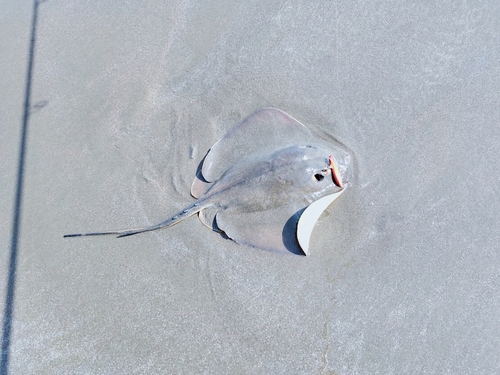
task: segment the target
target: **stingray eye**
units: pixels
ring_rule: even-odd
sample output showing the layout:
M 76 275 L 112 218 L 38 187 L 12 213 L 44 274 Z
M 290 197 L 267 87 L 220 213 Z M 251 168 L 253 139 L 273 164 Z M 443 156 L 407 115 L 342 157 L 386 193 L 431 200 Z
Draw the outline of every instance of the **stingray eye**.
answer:
M 319 182 L 323 180 L 324 179 L 324 175 L 319 173 L 315 173 L 317 174 L 313 174 L 315 175 L 313 176 L 315 180 Z

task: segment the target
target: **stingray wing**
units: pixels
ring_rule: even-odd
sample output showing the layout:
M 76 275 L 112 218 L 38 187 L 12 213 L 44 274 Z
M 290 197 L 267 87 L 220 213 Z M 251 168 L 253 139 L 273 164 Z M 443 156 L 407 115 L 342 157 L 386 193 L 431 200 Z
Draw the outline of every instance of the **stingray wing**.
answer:
M 211 187 L 214 184 L 205 180 L 201 173 L 201 169 L 200 168 L 197 172 L 196 176 L 191 186 L 191 191 L 190 191 L 192 196 L 197 199 L 204 195 Z
M 270 251 L 285 253 L 303 254 L 296 237 L 296 230 L 299 217 L 303 210 L 293 205 L 268 210 L 256 212 L 240 212 L 237 208 L 233 207 L 218 211 L 215 217 L 217 226 L 221 230 L 230 238 L 239 243 Z
M 318 146 L 323 145 L 327 150 L 334 146 L 332 152 L 339 165 L 339 170 L 344 180 L 348 180 L 347 167 L 350 163 L 350 155 L 341 148 L 324 139 L 294 118 L 281 110 L 273 108 L 264 108 L 258 110 L 238 124 L 213 145 L 199 166 L 196 177 L 191 188 L 191 194 L 196 198 L 203 196 L 211 186 L 213 182 L 217 181 L 229 168 L 243 159 L 250 158 L 256 155 L 264 155 L 285 147 L 293 145 L 311 145 Z
M 235 208 L 230 208 L 216 212 L 212 211 L 210 224 L 215 217 L 216 227 L 226 233 L 228 237 L 239 243 L 270 251 L 309 255 L 309 245 L 312 232 L 315 224 L 325 209 L 343 193 L 344 189 L 340 191 L 317 200 L 305 208 L 299 209 L 294 204 L 270 210 L 249 213 L 239 211 Z
M 316 143 L 315 138 L 310 130 L 291 116 L 280 110 L 272 108 L 265 108 L 257 111 L 252 114 L 231 130 L 222 138 L 214 144 L 205 158 L 203 163 L 202 172 L 203 177 L 208 181 L 216 181 L 237 161 L 257 154 L 262 155 L 293 144 L 306 144 L 310 142 Z

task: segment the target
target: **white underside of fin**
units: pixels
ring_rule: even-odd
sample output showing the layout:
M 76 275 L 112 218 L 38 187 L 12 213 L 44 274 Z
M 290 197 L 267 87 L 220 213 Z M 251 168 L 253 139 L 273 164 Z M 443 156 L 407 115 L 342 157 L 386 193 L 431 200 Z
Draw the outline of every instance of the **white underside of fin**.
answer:
M 324 197 L 314 202 L 307 207 L 301 215 L 297 225 L 297 239 L 301 248 L 306 256 L 310 255 L 309 254 L 309 248 L 310 238 L 315 224 L 325 209 L 335 200 L 341 195 L 344 189 L 338 192 Z

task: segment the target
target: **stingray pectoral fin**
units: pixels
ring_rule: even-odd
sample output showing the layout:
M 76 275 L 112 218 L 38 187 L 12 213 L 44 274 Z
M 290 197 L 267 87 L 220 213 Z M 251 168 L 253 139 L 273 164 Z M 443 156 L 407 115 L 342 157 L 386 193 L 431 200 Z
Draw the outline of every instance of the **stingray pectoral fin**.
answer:
M 204 209 L 199 212 L 198 215 L 201 222 L 207 227 L 217 232 L 222 232 L 217 225 L 216 219 L 216 215 L 220 209 L 219 208 L 215 206 L 211 206 Z
M 298 220 L 302 211 L 299 207 L 290 206 L 277 209 L 272 209 L 264 211 L 252 212 L 241 211 L 234 207 L 218 211 L 215 217 L 217 226 L 230 238 L 238 243 L 270 251 L 290 254 L 291 253 L 303 255 L 296 238 L 295 233 Z
M 299 244 L 306 256 L 309 255 L 309 248 L 310 238 L 315 224 L 325 209 L 335 200 L 341 195 L 344 190 L 340 190 L 339 192 L 326 196 L 317 200 L 309 205 L 304 211 L 300 217 L 297 227 L 297 239 Z
M 191 187 L 191 194 L 193 197 L 197 199 L 206 194 L 213 184 L 213 182 L 210 182 L 206 180 L 202 174 L 201 169 L 202 161 L 199 166 L 194 180 Z
M 258 110 L 249 116 L 227 133 L 218 141 L 213 145 L 203 161 L 202 170 L 202 175 L 209 181 L 216 181 L 238 160 L 249 157 L 253 155 L 263 155 L 293 144 L 302 143 L 314 143 L 316 139 L 308 128 L 292 117 L 279 109 L 271 108 L 264 108 Z

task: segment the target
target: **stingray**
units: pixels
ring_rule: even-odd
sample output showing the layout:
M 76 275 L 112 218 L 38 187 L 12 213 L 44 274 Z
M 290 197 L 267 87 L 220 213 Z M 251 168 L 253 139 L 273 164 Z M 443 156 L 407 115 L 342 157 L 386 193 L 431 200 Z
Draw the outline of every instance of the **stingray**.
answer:
M 110 235 L 123 237 L 170 227 L 197 213 L 201 222 L 210 228 L 223 234 L 238 243 L 266 250 L 308 255 L 311 235 L 315 224 L 324 210 L 346 190 L 350 165 L 350 155 L 343 149 L 328 142 L 285 112 L 272 108 L 265 108 L 257 111 L 237 125 L 211 147 L 199 167 L 190 192 L 196 201 L 161 223 L 136 229 L 72 234 L 63 237 Z

